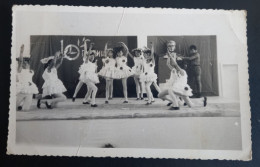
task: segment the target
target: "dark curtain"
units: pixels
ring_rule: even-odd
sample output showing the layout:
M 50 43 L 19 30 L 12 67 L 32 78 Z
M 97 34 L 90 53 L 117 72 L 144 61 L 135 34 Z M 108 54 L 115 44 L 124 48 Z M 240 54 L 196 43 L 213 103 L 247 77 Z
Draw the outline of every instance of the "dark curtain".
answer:
M 30 38 L 31 45 L 30 47 L 31 57 L 31 68 L 35 73 L 33 80 L 38 87 L 41 93 L 44 80 L 43 80 L 42 76 L 44 69 L 44 65 L 39 61 L 43 58 L 48 57 L 55 54 L 54 53 L 60 50 L 61 46 L 60 40 L 64 40 L 64 48 L 69 44 L 73 44 L 77 45 L 78 40 L 81 42 L 84 37 L 90 40 L 96 44 L 93 49 L 103 51 L 106 42 L 110 41 L 111 45 L 108 47 L 114 47 L 117 42 L 124 42 L 129 48 L 131 50 L 137 47 L 137 36 L 41 36 L 35 35 Z M 67 97 L 72 97 L 79 78 L 78 70 L 80 66 L 83 62 L 81 55 L 75 60 L 71 61 L 64 59 L 62 66 L 58 70 L 58 76 L 62 81 L 67 89 L 66 93 Z M 123 91 L 122 84 L 120 80 L 114 80 L 114 97 L 123 97 Z M 131 76 L 128 80 L 128 91 L 129 97 L 136 97 L 135 89 L 135 85 L 134 81 Z M 105 97 L 105 80 L 102 78 L 100 78 L 100 82 L 101 83 L 97 84 L 98 90 L 97 97 Z M 84 84 L 79 92 L 77 97 L 84 97 L 86 93 L 86 87 Z M 98 71 L 101 69 L 102 65 L 101 57 L 97 57 L 98 61 Z M 133 60 L 128 56 L 128 64 L 131 68 L 134 64 Z
M 202 72 L 201 76 L 202 88 L 202 95 L 219 95 L 218 83 L 217 62 L 216 40 L 216 36 L 148 36 L 148 44 L 153 41 L 155 48 L 155 53 L 158 65 L 156 70 L 158 74 L 158 83 L 165 83 L 170 76 L 170 71 L 166 64 L 166 59 L 163 58 L 166 52 L 167 47 L 166 46 L 166 42 L 173 39 L 176 43 L 176 52 L 185 56 L 189 56 L 189 45 L 196 45 L 201 57 L 201 63 L 200 61 Z M 185 67 L 184 64 L 188 64 L 187 62 L 179 61 L 178 60 L 178 64 L 183 68 Z M 189 79 L 192 77 L 189 77 L 188 81 L 190 86 L 194 89 L 194 83 Z M 189 76 L 191 75 L 187 70 Z

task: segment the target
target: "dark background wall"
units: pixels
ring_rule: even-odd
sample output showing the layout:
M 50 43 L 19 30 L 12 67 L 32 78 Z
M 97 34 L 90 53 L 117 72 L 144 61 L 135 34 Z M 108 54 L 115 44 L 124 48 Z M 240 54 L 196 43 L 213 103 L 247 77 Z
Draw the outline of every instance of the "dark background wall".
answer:
M 44 69 L 44 67 L 40 60 L 51 55 L 54 55 L 55 52 L 60 50 L 61 46 L 60 40 L 64 40 L 64 48 L 69 44 L 73 44 L 77 45 L 78 41 L 82 42 L 83 37 L 91 40 L 95 44 L 93 49 L 103 51 L 104 49 L 105 43 L 109 41 L 110 43 L 109 47 L 113 47 L 119 42 L 124 42 L 128 46 L 130 50 L 137 47 L 137 36 L 41 36 L 35 35 L 30 38 L 31 47 L 30 45 L 31 59 L 31 67 L 35 73 L 33 80 L 38 87 L 40 92 L 42 92 L 41 88 L 44 82 L 42 76 Z M 62 66 L 58 70 L 58 76 L 62 81 L 67 89 L 66 93 L 67 97 L 72 97 L 76 86 L 78 82 L 79 75 L 78 70 L 83 61 L 81 54 L 76 60 L 71 61 L 64 59 Z M 114 97 L 123 97 L 122 86 L 121 80 L 114 80 Z M 97 86 L 99 90 L 98 89 L 97 97 L 105 97 L 105 80 L 102 78 L 100 78 L 100 82 Z M 128 89 L 129 97 L 133 97 L 136 96 L 135 91 L 134 80 L 130 77 L 128 80 Z M 84 97 L 86 93 L 86 87 L 84 84 L 79 92 L 77 97 Z M 97 57 L 98 63 L 98 72 L 102 66 L 102 62 L 101 57 Z M 134 64 L 132 59 L 128 56 L 128 64 L 131 68 Z M 84 48 L 80 48 L 81 50 Z
M 216 36 L 148 36 L 148 43 L 153 42 L 155 49 L 156 60 L 157 60 L 156 70 L 158 74 L 158 83 L 165 83 L 170 76 L 170 71 L 166 64 L 166 59 L 163 57 L 167 51 L 166 42 L 173 39 L 176 43 L 176 52 L 185 56 L 188 56 L 189 52 L 189 45 L 196 45 L 201 57 L 201 65 L 202 73 L 201 77 L 202 85 L 202 95 L 219 95 L 218 81 L 217 62 L 216 40 Z M 194 90 L 194 84 L 189 78 L 189 84 Z M 183 68 L 184 68 L 183 64 L 186 62 L 178 61 L 178 64 Z M 192 76 L 191 75 L 187 70 L 188 76 Z

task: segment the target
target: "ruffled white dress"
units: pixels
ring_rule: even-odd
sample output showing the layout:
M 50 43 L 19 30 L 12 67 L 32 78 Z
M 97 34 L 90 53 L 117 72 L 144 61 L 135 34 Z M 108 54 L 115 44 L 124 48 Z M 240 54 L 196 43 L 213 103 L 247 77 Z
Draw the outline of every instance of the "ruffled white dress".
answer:
M 17 76 L 18 78 L 18 82 L 16 83 L 17 93 L 32 94 L 36 94 L 40 93 L 38 91 L 38 89 L 34 82 L 33 84 L 32 78 L 34 74 L 35 73 L 31 70 L 27 69 L 22 69 L 22 71 L 16 75 L 19 75 Z
M 184 96 L 192 96 L 193 94 L 192 95 L 192 90 L 188 84 L 187 83 L 187 75 L 185 71 L 184 72 L 184 76 L 183 76 L 180 74 L 175 72 L 171 72 L 171 74 L 170 79 L 166 82 L 167 86 L 168 87 L 173 90 L 176 94 Z
M 145 61 L 143 65 L 144 67 L 144 71 L 141 75 L 140 73 L 140 82 L 153 82 L 157 80 L 157 75 L 154 71 L 154 68 L 155 66 L 152 61 L 148 63 L 146 62 Z
M 144 71 L 143 72 L 144 68 L 143 70 L 144 66 L 143 68 L 144 60 L 145 60 L 142 54 L 140 57 L 134 57 L 134 66 L 132 68 L 133 71 L 135 76 L 139 77 Z
M 115 73 L 116 67 L 115 69 L 116 60 L 112 58 L 107 57 L 103 59 L 102 60 L 102 61 L 104 65 L 100 71 L 98 72 L 98 76 L 99 75 L 105 78 L 110 78 L 114 79 L 115 77 Z
M 80 76 L 80 80 L 85 83 L 90 82 L 92 82 L 96 84 L 99 83 L 98 73 L 97 75 L 96 71 L 97 67 L 96 63 L 91 63 L 93 62 L 88 61 L 88 63 L 85 63 L 84 68 L 82 68 L 82 75 Z
M 127 64 L 127 57 L 123 56 L 119 57 L 117 57 L 116 60 L 116 65 L 114 79 L 120 79 L 129 77 L 133 75 L 134 73 L 134 72 Z
M 57 69 L 53 67 L 49 73 L 47 68 L 46 68 L 42 76 L 45 82 L 44 83 L 42 87 L 43 91 L 43 92 L 42 96 L 44 97 L 48 95 L 59 94 L 67 91 L 67 90 L 60 79 L 59 80 L 57 73 Z

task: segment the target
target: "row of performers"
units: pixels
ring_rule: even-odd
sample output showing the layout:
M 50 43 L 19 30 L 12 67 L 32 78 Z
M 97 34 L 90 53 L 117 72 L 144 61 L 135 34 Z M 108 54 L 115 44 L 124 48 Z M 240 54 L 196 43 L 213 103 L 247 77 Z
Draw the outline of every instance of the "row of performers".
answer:
M 170 110 L 179 110 L 179 106 L 182 104 L 187 105 L 190 107 L 197 106 L 206 106 L 207 102 L 207 98 L 203 97 L 195 103 L 191 101 L 189 97 L 192 96 L 192 90 L 187 83 L 187 75 L 185 70 L 181 69 L 176 62 L 176 53 L 170 49 L 168 51 L 167 65 L 171 70 L 171 76 L 166 84 L 167 89 L 161 90 L 157 84 L 157 74 L 154 72 L 155 62 L 153 45 L 152 42 L 150 48 L 146 47 L 143 49 L 137 48 L 132 51 L 133 56 L 129 51 L 127 46 L 122 41 L 116 48 L 108 48 L 106 43 L 104 51 L 105 55 L 102 60 L 103 66 L 101 70 L 97 73 L 97 64 L 95 60 L 96 52 L 92 49 L 94 44 L 92 42 L 89 47 L 87 47 L 87 43 L 85 40 L 84 45 L 83 63 L 79 68 L 79 82 L 76 87 L 72 100 L 74 102 L 77 94 L 83 84 L 86 84 L 88 89 L 87 93 L 83 101 L 83 104 L 91 104 L 91 107 L 97 107 L 96 100 L 96 94 L 98 90 L 96 84 L 99 83 L 99 76 L 106 78 L 106 98 L 105 103 L 109 103 L 112 98 L 113 92 L 113 80 L 116 79 L 122 80 L 124 99 L 124 103 L 128 103 L 127 88 L 127 78 L 133 76 L 135 81 L 136 86 L 137 100 L 143 100 L 143 93 L 142 86 L 144 83 L 148 100 L 146 105 L 151 105 L 154 101 L 150 86 L 153 84 L 158 92 L 158 97 L 169 102 Z M 58 51 L 52 56 L 42 59 L 41 61 L 44 65 L 45 70 L 42 76 L 45 82 L 42 87 L 42 95 L 38 95 L 37 107 L 40 108 L 43 103 L 50 109 L 57 106 L 58 103 L 66 100 L 66 96 L 62 93 L 66 92 L 66 89 L 62 82 L 58 77 L 57 70 L 62 64 L 64 56 L 61 52 Z M 38 94 L 38 89 L 32 81 L 33 72 L 30 68 L 30 58 L 23 57 L 23 51 L 24 47 L 22 44 L 20 56 L 18 59 L 17 88 L 17 104 L 18 110 L 29 110 L 31 105 L 33 94 Z M 131 69 L 127 64 L 127 56 L 130 56 L 134 61 L 134 65 Z M 175 42 L 170 40 L 167 44 L 168 49 L 171 46 L 175 47 Z

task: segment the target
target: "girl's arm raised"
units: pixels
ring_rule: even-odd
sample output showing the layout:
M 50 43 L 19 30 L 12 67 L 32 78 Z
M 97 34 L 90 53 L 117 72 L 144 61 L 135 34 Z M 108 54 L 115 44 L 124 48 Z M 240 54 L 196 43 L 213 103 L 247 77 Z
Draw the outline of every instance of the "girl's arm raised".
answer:
M 125 43 L 121 42 L 119 42 L 124 48 L 126 51 L 126 55 L 123 55 L 127 57 L 129 54 L 129 50 Z
M 150 43 L 151 45 L 151 55 L 153 64 L 155 64 L 154 51 L 154 47 L 152 42 Z
M 17 68 L 18 72 L 21 72 L 22 69 L 23 59 L 24 45 L 25 44 L 22 44 L 20 50 L 20 54 L 18 60 L 18 70 Z
M 57 70 L 61 65 L 63 61 L 64 55 L 65 54 L 60 53 L 58 57 L 58 61 L 57 61 L 55 66 Z

